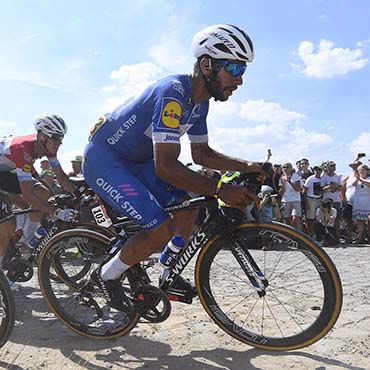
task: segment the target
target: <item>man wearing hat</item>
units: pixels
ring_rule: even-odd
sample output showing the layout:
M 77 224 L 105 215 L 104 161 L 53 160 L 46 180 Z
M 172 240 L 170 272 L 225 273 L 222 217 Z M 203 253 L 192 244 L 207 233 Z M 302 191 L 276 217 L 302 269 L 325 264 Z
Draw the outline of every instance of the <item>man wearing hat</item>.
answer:
M 307 232 L 311 237 L 314 233 L 314 227 L 316 215 L 316 210 L 320 207 L 321 203 L 322 191 L 321 185 L 322 165 L 316 165 L 312 168 L 314 169 L 314 174 L 308 177 L 304 183 L 303 192 L 303 197 L 306 211 L 307 223 Z
M 83 156 L 79 155 L 76 155 L 72 160 L 71 162 L 73 171 L 69 173 L 69 176 L 72 177 L 81 177 L 83 176 L 82 171 L 82 166 Z

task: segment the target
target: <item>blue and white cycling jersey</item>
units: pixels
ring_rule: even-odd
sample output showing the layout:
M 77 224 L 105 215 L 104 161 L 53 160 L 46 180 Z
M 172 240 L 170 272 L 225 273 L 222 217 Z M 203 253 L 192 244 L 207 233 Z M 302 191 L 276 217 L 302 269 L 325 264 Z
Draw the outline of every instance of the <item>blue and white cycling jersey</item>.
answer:
M 139 96 L 128 100 L 111 113 L 104 116 L 92 131 L 91 141 L 103 146 L 117 154 L 118 156 L 130 161 L 142 163 L 153 159 L 153 143 L 180 143 L 180 137 L 187 132 L 190 142 L 208 142 L 206 122 L 209 105 L 208 101 L 196 105 L 193 99 L 190 79 L 189 75 L 172 75 L 166 77 L 150 86 Z
M 208 101 L 196 104 L 193 99 L 190 76 L 186 75 L 173 75 L 164 78 L 150 86 L 139 96 L 128 100 L 114 111 L 101 117 L 90 133 L 89 143 L 85 150 L 85 158 L 83 170 L 86 181 L 97 194 L 103 199 L 118 213 L 127 215 L 147 229 L 154 228 L 166 220 L 169 216 L 162 207 L 178 202 L 187 193 L 183 190 L 175 188 L 155 176 L 153 147 L 155 143 L 180 143 L 180 137 L 187 133 L 191 143 L 203 143 L 208 141 L 206 118 L 209 106 Z

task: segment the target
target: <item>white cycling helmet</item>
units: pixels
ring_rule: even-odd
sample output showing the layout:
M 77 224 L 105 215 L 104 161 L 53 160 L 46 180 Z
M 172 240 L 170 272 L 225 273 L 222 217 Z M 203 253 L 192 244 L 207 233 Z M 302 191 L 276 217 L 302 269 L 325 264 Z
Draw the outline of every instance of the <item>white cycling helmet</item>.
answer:
M 61 117 L 55 114 L 45 114 L 47 115 L 42 115 L 36 118 L 35 120 L 35 124 L 34 124 L 36 131 L 41 132 L 50 137 L 54 135 L 58 135 L 63 136 L 67 133 L 67 126 L 64 121 Z
M 260 191 L 258 195 L 259 198 L 263 198 L 265 195 L 269 193 L 273 193 L 274 191 L 274 190 L 271 186 L 267 185 L 262 185 Z
M 254 52 L 253 44 L 248 34 L 236 26 L 224 24 L 216 24 L 208 27 L 200 31 L 194 36 L 191 48 L 194 56 L 198 58 L 204 55 L 208 55 L 215 59 L 222 59 L 233 60 L 243 62 L 253 62 Z

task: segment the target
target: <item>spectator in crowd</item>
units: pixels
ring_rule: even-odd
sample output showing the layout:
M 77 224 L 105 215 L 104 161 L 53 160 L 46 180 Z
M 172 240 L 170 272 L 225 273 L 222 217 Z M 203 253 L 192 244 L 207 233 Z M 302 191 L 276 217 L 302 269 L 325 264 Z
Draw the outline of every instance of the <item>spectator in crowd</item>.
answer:
M 71 162 L 73 171 L 68 174 L 71 177 L 81 177 L 83 176 L 82 171 L 82 166 L 83 156 L 79 155 L 76 155 L 72 160 Z
M 51 195 L 60 194 L 64 193 L 63 187 L 58 183 L 55 175 L 53 171 L 51 170 L 44 170 L 41 174 L 41 178 L 45 180 L 48 185 L 48 186 L 52 193 Z
M 283 169 L 283 173 L 279 181 L 279 194 L 281 197 L 283 218 L 288 225 L 294 226 L 300 230 L 303 230 L 302 219 L 301 195 L 302 187 L 302 181 L 300 177 L 297 173 L 293 173 L 293 168 L 290 162 L 283 164 L 282 169 Z
M 274 185 L 274 189 L 276 193 L 278 193 L 279 187 L 279 181 L 282 174 L 282 168 L 281 164 L 274 164 L 273 167 L 273 176 L 272 174 Z
M 346 226 L 346 243 L 350 244 L 354 241 L 352 239 L 353 237 L 353 224 L 352 220 L 353 206 L 353 198 L 355 194 L 356 189 L 355 184 L 357 180 L 355 173 L 357 172 L 357 168 L 363 163 L 359 160 L 355 160 L 355 161 L 349 164 L 350 168 L 352 169 L 352 173 L 346 176 L 342 176 L 342 183 L 341 194 L 343 205 L 342 213 L 342 217 L 345 222 Z
M 51 166 L 48 160 L 46 159 L 45 159 L 41 161 L 40 164 L 41 172 L 49 169 L 51 170 Z
M 370 214 L 370 171 L 369 167 L 365 164 L 361 164 L 357 169 L 355 176 L 356 180 L 354 184 L 355 188 L 355 192 L 352 200 L 353 206 L 352 220 L 357 222 L 357 226 L 359 235 L 358 243 L 365 243 L 365 234 L 366 224 L 369 220 Z
M 274 220 L 278 221 L 282 221 L 282 216 L 278 205 L 277 198 L 277 194 L 273 194 L 274 190 L 273 188 L 267 185 L 262 185 L 261 190 L 258 196 L 262 199 L 259 206 L 259 214 L 261 222 L 269 222 Z
M 300 161 L 301 167 L 301 169 L 299 173 L 298 173 L 301 177 L 303 181 L 304 182 L 305 182 L 307 178 L 313 175 L 313 173 L 309 167 L 309 163 L 308 159 L 304 158 Z
M 335 224 L 337 216 L 337 210 L 332 206 L 333 202 L 329 197 L 322 201 L 322 205 L 316 210 L 316 218 L 315 229 L 316 237 L 318 241 L 323 241 L 323 246 L 331 245 L 335 245 L 339 243 L 336 232 L 335 228 Z
M 293 173 L 295 172 L 299 174 L 301 172 L 302 168 L 301 164 L 301 160 L 297 160 L 299 161 L 296 161 L 296 170 L 293 169 Z
M 303 189 L 303 193 L 304 203 L 306 211 L 307 225 L 307 233 L 312 237 L 314 233 L 314 228 L 316 216 L 316 211 L 321 205 L 321 200 L 322 194 L 321 183 L 322 165 L 314 165 L 314 174 L 307 178 L 304 184 Z
M 336 167 L 336 163 L 333 161 L 329 161 L 326 166 L 327 172 L 322 175 L 321 180 L 321 184 L 323 192 L 323 200 L 330 198 L 332 201 L 332 205 L 337 211 L 335 226 L 337 235 L 337 238 L 340 238 L 339 220 L 341 217 L 341 199 L 340 197 L 342 181 L 341 183 L 341 177 L 335 173 Z

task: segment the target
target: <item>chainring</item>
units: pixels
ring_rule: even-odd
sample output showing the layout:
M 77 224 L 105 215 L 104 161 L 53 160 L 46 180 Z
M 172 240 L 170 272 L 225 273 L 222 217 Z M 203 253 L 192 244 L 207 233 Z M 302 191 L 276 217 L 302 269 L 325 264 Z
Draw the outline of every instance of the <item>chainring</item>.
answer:
M 22 258 L 18 258 L 20 259 L 14 259 L 9 262 L 8 267 L 7 277 L 12 281 L 15 282 L 24 282 L 28 281 L 32 278 L 34 273 L 33 266 L 30 262 Z
M 165 294 L 160 289 L 155 287 L 151 285 L 145 285 L 137 288 L 134 294 L 134 299 L 135 305 L 139 312 L 141 317 L 152 323 L 159 323 L 164 321 L 170 316 L 171 310 L 171 304 L 169 300 Z

